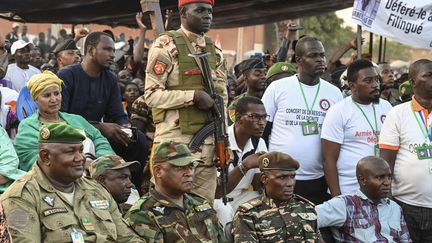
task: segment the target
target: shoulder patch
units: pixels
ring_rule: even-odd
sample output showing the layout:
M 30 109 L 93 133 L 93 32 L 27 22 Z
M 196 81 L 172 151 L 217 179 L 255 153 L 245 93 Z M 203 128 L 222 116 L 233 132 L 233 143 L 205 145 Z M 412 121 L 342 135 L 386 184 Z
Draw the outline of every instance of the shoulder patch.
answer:
M 163 75 L 161 74 L 165 73 L 167 66 L 167 64 L 158 60 L 154 63 L 153 70 L 154 74 L 159 75 Z
M 263 204 L 262 200 L 259 198 L 255 198 L 241 205 L 240 205 L 238 209 L 243 212 L 246 212 L 250 210 Z
M 145 196 L 141 197 L 136 203 L 135 201 L 134 205 L 128 210 L 132 212 L 140 211 L 142 206 L 150 197 L 148 196 Z
M 304 202 L 314 207 L 315 207 L 315 204 L 307 199 L 296 194 L 295 193 L 295 197 L 299 200 Z
M 162 45 L 166 45 L 172 41 L 173 41 L 173 38 L 171 36 L 165 35 L 160 36 L 157 40 L 157 42 L 161 44 Z

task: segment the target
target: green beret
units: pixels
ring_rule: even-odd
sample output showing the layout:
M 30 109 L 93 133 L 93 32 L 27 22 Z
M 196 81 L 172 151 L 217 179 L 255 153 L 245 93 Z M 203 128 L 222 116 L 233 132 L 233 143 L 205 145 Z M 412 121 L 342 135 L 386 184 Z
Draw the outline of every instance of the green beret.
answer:
M 59 52 L 66 50 L 78 50 L 78 49 L 74 40 L 70 39 L 67 39 L 63 41 L 57 44 L 57 45 L 53 52 L 56 56 Z
M 299 167 L 299 162 L 291 157 L 290 155 L 280 152 L 273 151 L 262 155 L 258 158 L 260 171 L 276 170 L 289 171 L 294 171 L 298 169 Z
M 193 158 L 191 153 L 189 149 L 186 144 L 181 144 L 170 141 L 171 142 L 164 142 L 158 145 L 155 150 L 153 156 L 152 161 L 154 165 L 160 163 L 167 162 L 173 165 L 178 166 L 185 166 L 197 162 L 198 160 Z
M 411 81 L 409 80 L 404 82 L 399 86 L 399 93 L 401 98 L 410 97 L 414 94 L 413 91 L 411 83 Z
M 104 174 L 107 170 L 119 170 L 128 167 L 130 167 L 131 172 L 138 170 L 140 167 L 140 162 L 136 161 L 127 162 L 117 155 L 105 155 L 101 157 L 100 157 L 92 162 L 90 165 L 89 171 L 92 178 L 96 178 L 100 175 Z
M 263 59 L 261 58 L 250 58 L 241 62 L 239 65 L 240 72 L 243 73 L 248 70 L 253 69 L 261 69 L 266 68 L 266 66 Z
M 84 131 L 75 128 L 63 122 L 58 123 L 49 123 L 42 126 L 39 131 L 39 143 L 64 143 L 75 144 L 82 143 L 86 138 Z
M 287 62 L 279 62 L 274 64 L 269 68 L 269 69 L 266 75 L 266 79 L 267 79 L 277 74 L 282 73 L 287 73 L 294 74 L 298 71 L 296 71 L 296 67 L 292 64 Z

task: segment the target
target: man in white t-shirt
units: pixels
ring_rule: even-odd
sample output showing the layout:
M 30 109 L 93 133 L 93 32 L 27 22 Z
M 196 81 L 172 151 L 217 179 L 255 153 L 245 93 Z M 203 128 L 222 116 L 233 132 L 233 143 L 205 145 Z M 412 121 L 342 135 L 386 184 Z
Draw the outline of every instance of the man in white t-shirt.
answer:
M 30 51 L 32 47 L 33 49 L 33 44 L 22 40 L 17 40 L 12 44 L 11 49 L 11 53 L 15 58 L 15 63 L 9 64 L 6 74 L 4 79 L 12 82 L 12 87 L 15 91 L 20 92 L 21 88 L 25 86 L 30 78 L 35 74 L 42 73 L 38 69 L 29 64 L 30 62 Z
M 300 167 L 297 171 L 296 177 L 297 181 L 294 193 L 304 197 L 317 204 L 321 203 L 330 198 L 324 176 L 320 137 L 321 128 L 328 109 L 343 98 L 338 88 L 319 78 L 325 71 L 326 60 L 322 43 L 315 37 L 304 37 L 299 40 L 296 46 L 296 60 L 299 71 L 297 75 L 272 82 L 265 92 L 262 99 L 269 117 L 266 129 L 266 134 L 270 134 L 269 143 L 269 151 L 276 151 L 287 153 L 300 163 Z
M 432 127 L 432 60 L 422 59 L 411 64 L 409 71 L 409 75 L 414 93 L 414 95 L 411 102 L 407 102 L 393 107 L 388 114 L 382 128 L 379 141 L 380 151 L 380 156 L 388 162 L 393 172 L 392 194 L 394 199 L 401 205 L 408 228 L 413 242 L 432 242 Z
M 347 74 L 348 82 L 352 95 L 332 106 L 327 113 L 322 129 L 321 135 L 321 139 L 324 162 L 324 173 L 330 192 L 333 196 L 351 194 L 355 193 L 359 188 L 356 176 L 356 167 L 357 161 L 366 156 L 378 156 L 378 139 L 382 124 L 388 112 L 392 107 L 390 103 L 380 98 L 378 74 L 372 63 L 364 58 L 353 62 L 348 68 Z
M 258 191 L 260 188 L 259 178 L 254 179 L 257 173 L 260 173 L 258 161 L 259 156 L 268 151 L 265 142 L 261 137 L 266 124 L 267 113 L 261 100 L 252 96 L 247 96 L 239 99 L 235 110 L 236 116 L 235 123 L 229 127 L 227 131 L 230 147 L 234 156 L 233 160 L 228 169 L 229 173 L 228 177 L 227 192 L 229 192 L 227 197 L 234 199 L 225 206 L 220 199 L 215 200 L 214 207 L 223 226 L 232 220 L 235 212 L 240 205 L 260 195 Z M 221 196 L 222 189 L 219 184 L 216 191 L 216 199 Z M 249 190 L 252 184 L 254 190 Z

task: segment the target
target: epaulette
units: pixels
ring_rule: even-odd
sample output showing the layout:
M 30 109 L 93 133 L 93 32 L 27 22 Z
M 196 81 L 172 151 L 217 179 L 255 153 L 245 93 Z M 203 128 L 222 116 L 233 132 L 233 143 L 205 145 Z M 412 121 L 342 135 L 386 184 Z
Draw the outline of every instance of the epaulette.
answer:
M 189 194 L 193 199 L 198 201 L 201 202 L 206 201 L 208 202 L 207 198 L 201 195 L 196 193 L 188 192 L 188 196 Z
M 32 177 L 34 175 L 30 174 L 26 174 L 19 179 L 12 183 L 7 190 L 3 193 L 2 198 L 17 197 L 21 197 L 22 195 L 23 190 L 28 182 Z
M 263 204 L 262 200 L 259 198 L 255 198 L 239 206 L 238 210 L 243 211 L 241 212 L 246 212 L 250 210 Z
M 294 194 L 295 197 L 301 201 L 306 202 L 306 203 L 311 205 L 311 206 L 315 207 L 315 204 L 307 199 L 303 197 L 296 194 Z
M 140 211 L 143 204 L 149 199 L 150 199 L 150 196 L 146 195 L 143 196 L 136 202 L 134 204 L 129 210 L 131 212 Z

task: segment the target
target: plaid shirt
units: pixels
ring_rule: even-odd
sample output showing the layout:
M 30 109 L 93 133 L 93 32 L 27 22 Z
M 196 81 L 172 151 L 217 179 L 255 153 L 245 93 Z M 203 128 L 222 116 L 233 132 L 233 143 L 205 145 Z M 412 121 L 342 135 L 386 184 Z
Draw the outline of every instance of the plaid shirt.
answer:
M 336 197 L 315 207 L 318 215 L 318 227 L 333 227 L 333 236 L 337 242 L 372 242 L 376 243 L 401 242 L 412 242 L 410 238 L 407 226 L 402 213 L 400 206 L 393 201 L 387 198 L 383 199 L 377 204 L 368 199 L 359 189 L 354 195 L 345 195 Z

